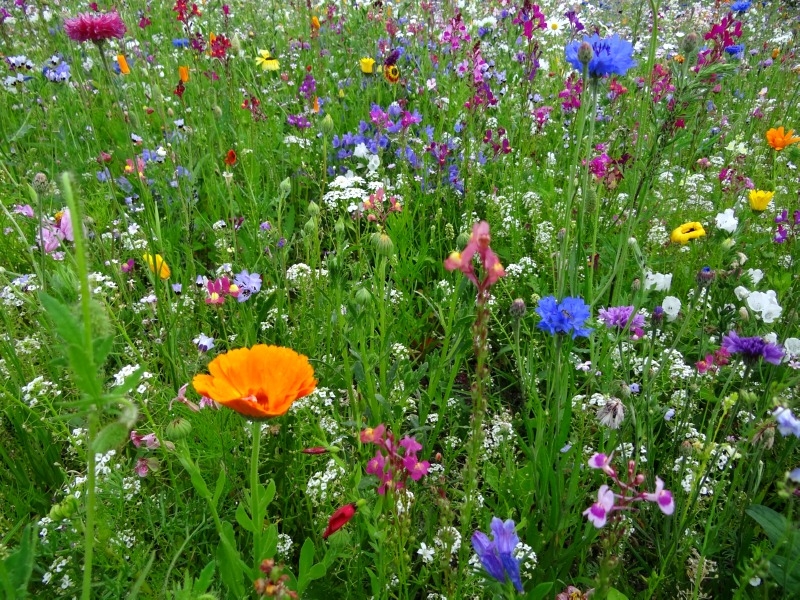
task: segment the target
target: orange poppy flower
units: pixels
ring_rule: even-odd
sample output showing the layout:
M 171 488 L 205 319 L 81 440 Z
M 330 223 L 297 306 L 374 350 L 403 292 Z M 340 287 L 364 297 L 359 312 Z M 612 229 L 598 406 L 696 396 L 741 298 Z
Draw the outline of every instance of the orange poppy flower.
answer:
M 770 146 L 777 151 L 780 151 L 791 145 L 800 141 L 800 137 L 793 135 L 794 131 L 792 130 L 785 131 L 783 125 L 782 127 L 769 129 L 766 133 L 766 138 Z
M 285 347 L 259 344 L 252 347 L 233 350 L 218 356 L 209 364 L 209 374 L 197 374 L 193 380 L 193 387 L 199 393 L 250 418 L 264 418 L 280 416 L 286 413 L 294 401 L 313 392 L 317 383 L 307 357 Z
M 190 77 L 189 70 L 189 66 L 179 66 L 178 68 L 179 78 L 181 82 L 185 83 L 189 81 Z
M 130 69 L 125 56 L 122 54 L 117 55 L 117 60 L 120 71 L 121 74 L 126 75 L 130 74 Z
M 230 149 L 227 153 L 225 158 L 224 161 L 226 165 L 233 166 L 237 161 L 237 156 L 234 150 Z

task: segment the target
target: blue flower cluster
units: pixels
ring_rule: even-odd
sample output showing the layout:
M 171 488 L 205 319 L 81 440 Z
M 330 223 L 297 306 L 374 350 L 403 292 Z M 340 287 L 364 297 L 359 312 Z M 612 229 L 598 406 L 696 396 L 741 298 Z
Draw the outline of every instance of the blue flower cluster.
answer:
M 593 55 L 588 65 L 588 71 L 591 76 L 600 77 L 612 74 L 623 75 L 631 68 L 638 64 L 633 58 L 633 47 L 631 43 L 622 39 L 616 34 L 608 38 L 600 38 L 596 33 L 590 37 L 584 37 L 583 42 L 587 42 L 592 47 Z M 565 51 L 566 60 L 577 70 L 582 72 L 583 66 L 578 57 L 578 51 L 582 43 L 576 40 L 567 45 Z
M 553 335 L 561 333 L 566 334 L 571 334 L 572 340 L 579 336 L 588 337 L 592 330 L 585 324 L 590 315 L 590 310 L 582 298 L 567 297 L 559 303 L 553 295 L 541 299 L 536 310 L 541 319 L 537 327 Z

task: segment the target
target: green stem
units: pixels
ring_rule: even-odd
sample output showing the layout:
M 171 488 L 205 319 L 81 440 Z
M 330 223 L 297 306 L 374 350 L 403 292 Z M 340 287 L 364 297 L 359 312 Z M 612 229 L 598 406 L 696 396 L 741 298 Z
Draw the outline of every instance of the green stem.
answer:
M 87 469 L 86 492 L 86 518 L 84 530 L 84 557 L 82 591 L 81 600 L 90 600 L 91 596 L 92 572 L 95 519 L 96 491 L 95 456 L 93 442 L 98 426 L 98 416 L 94 407 L 88 415 L 87 442 Z
M 255 420 L 251 422 L 252 434 L 252 446 L 250 480 L 250 492 L 251 514 L 253 525 L 253 559 L 256 567 L 259 565 L 261 558 L 260 554 L 261 550 L 261 534 L 264 520 L 264 516 L 261 512 L 260 492 L 259 469 L 259 456 L 261 436 L 261 426 L 260 422 Z

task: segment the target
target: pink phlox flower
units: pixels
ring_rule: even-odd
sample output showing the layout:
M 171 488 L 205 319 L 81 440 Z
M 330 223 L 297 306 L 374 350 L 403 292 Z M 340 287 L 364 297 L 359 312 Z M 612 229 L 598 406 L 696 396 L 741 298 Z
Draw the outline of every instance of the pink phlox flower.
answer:
M 664 482 L 658 477 L 656 477 L 656 488 L 654 493 L 643 493 L 643 499 L 650 502 L 656 502 L 659 508 L 665 515 L 669 515 L 673 514 L 675 507 L 674 500 L 671 491 L 664 489 Z
M 606 524 L 608 516 L 615 508 L 615 495 L 607 485 L 602 485 L 598 491 L 598 501 L 585 510 L 582 514 L 597 528 L 601 528 Z

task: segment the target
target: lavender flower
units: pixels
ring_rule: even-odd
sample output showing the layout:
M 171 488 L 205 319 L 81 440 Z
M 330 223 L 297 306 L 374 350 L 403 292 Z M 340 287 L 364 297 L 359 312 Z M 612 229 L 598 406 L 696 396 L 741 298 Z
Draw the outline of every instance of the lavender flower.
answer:
M 234 277 L 234 283 L 239 287 L 240 291 L 239 295 L 237 297 L 237 302 L 244 302 L 253 294 L 257 293 L 261 290 L 262 282 L 261 276 L 255 273 L 251 274 L 245 269 Z
M 508 578 L 519 593 L 523 591 L 520 574 L 520 560 L 514 557 L 513 552 L 519 542 L 515 529 L 514 521 L 509 519 L 504 522 L 494 516 L 490 527 L 494 539 L 490 540 L 484 532 L 476 531 L 472 537 L 472 544 L 483 566 L 489 575 L 503 584 Z
M 722 346 L 729 354 L 741 354 L 744 362 L 751 365 L 756 363 L 760 357 L 765 361 L 777 365 L 781 363 L 784 353 L 781 347 L 766 341 L 762 338 L 757 336 L 751 337 L 739 337 L 735 331 L 732 331 L 723 337 Z
M 598 315 L 599 320 L 610 329 L 615 328 L 623 330 L 629 327 L 632 332 L 638 336 L 643 335 L 644 320 L 643 316 L 635 313 L 634 306 L 621 306 L 600 309 Z
M 193 343 L 195 343 L 199 351 L 205 353 L 214 348 L 214 339 L 200 332 L 199 336 L 193 339 Z
M 796 437 L 800 437 L 800 419 L 796 418 L 791 409 L 783 407 L 778 407 L 772 413 L 776 420 L 778 431 L 785 437 L 793 434 Z

